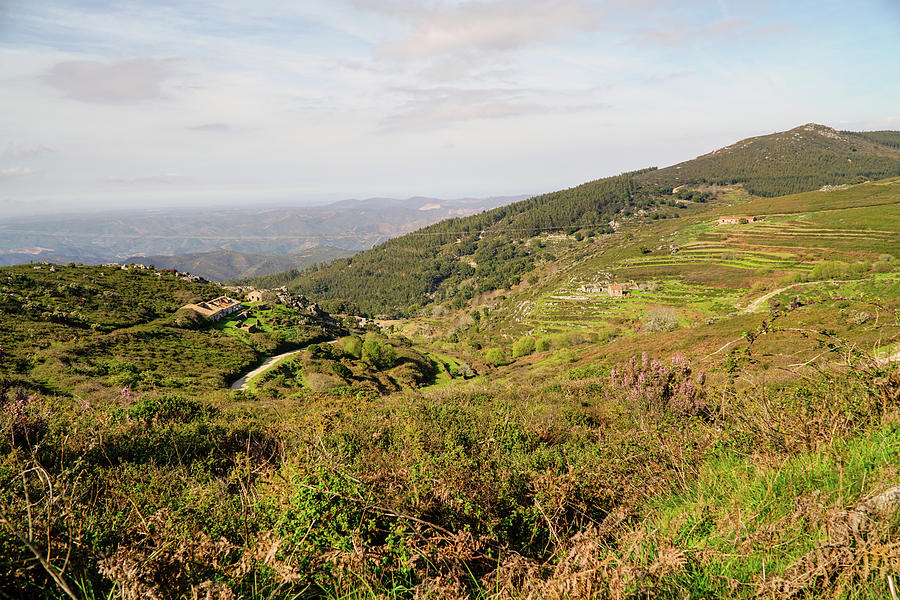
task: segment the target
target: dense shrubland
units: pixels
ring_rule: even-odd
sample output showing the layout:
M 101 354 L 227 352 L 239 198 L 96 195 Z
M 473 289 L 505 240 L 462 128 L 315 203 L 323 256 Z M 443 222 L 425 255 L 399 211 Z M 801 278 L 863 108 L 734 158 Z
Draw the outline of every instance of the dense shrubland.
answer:
M 282 362 L 254 380 L 252 396 L 257 399 L 275 399 L 287 397 L 298 400 L 326 392 L 337 397 L 369 397 L 423 386 L 434 382 L 439 366 L 434 359 L 411 347 L 402 339 L 388 337 L 368 332 L 364 338 L 354 335 L 338 339 L 334 344 L 323 343 L 310 345 L 302 352 Z
M 886 575 L 897 573 L 900 556 L 892 500 L 864 501 L 897 481 L 900 458 L 900 372 L 824 332 L 809 335 L 840 363 L 822 371 L 799 367 L 794 381 L 764 383 L 757 347 L 776 327 L 765 323 L 711 376 L 685 359 L 643 356 L 612 367 L 586 364 L 556 378 L 377 396 L 343 392 L 310 393 L 274 406 L 266 395 L 243 400 L 131 391 L 95 404 L 4 384 L 0 398 L 0 519 L 0 590 L 20 590 L 31 597 L 58 597 L 64 584 L 78 597 L 255 598 L 337 597 L 369 595 L 496 598 L 647 597 L 869 597 L 887 594 Z M 372 337 L 308 349 L 310 361 L 365 354 L 366 341 L 393 347 L 400 362 L 404 345 Z

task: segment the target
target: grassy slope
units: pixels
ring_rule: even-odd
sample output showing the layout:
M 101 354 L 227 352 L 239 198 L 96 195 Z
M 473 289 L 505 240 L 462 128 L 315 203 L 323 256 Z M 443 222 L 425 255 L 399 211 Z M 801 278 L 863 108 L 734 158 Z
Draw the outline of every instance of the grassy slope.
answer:
M 496 289 L 504 289 L 516 284 L 541 253 L 518 243 L 536 230 L 555 231 L 581 229 L 585 235 L 605 231 L 609 220 L 628 222 L 635 213 L 647 212 L 647 217 L 672 217 L 685 211 L 674 206 L 673 188 L 692 183 L 741 184 L 753 193 L 769 196 L 816 189 L 825 184 L 843 184 L 900 175 L 900 150 L 894 147 L 820 126 L 803 126 L 790 131 L 744 140 L 722 149 L 675 166 L 604 179 L 544 195 L 476 216 L 451 220 L 399 238 L 357 255 L 353 260 L 340 260 L 315 270 L 279 274 L 258 280 L 259 285 L 286 285 L 318 300 L 352 303 L 348 309 L 373 314 L 409 314 L 409 306 L 456 299 L 467 300 L 474 288 L 476 293 Z
M 647 312 L 657 307 L 676 310 L 681 327 L 667 336 L 666 347 L 703 357 L 762 319 L 745 312 L 748 307 L 764 312 L 770 303 L 757 300 L 785 287 L 770 300 L 789 304 L 794 295 L 813 298 L 821 291 L 872 300 L 891 296 L 900 263 L 893 261 L 884 265 L 888 273 L 872 273 L 870 265 L 886 254 L 900 257 L 900 180 L 888 180 L 831 192 L 812 192 L 783 198 L 746 200 L 738 204 L 718 203 L 675 221 L 651 222 L 593 243 L 576 242 L 571 238 L 542 241 L 554 249 L 557 259 L 537 268 L 538 282 L 519 286 L 502 296 L 486 297 L 477 302 L 476 311 L 490 315 L 486 320 L 457 328 L 457 337 L 474 339 L 484 345 L 510 345 L 518 335 L 554 337 L 571 331 L 608 340 L 604 351 L 616 355 L 635 350 L 646 336 L 643 325 Z M 831 283 L 794 285 L 793 275 L 809 273 L 818 263 L 836 260 L 865 266 L 865 273 L 845 279 L 862 279 L 869 283 L 836 285 Z M 736 212 L 765 216 L 764 222 L 741 226 L 716 226 L 715 217 Z M 610 298 L 605 290 L 609 282 L 629 283 L 634 291 L 626 298 Z M 828 318 L 833 324 L 837 312 Z
M 182 305 L 202 299 L 209 299 L 227 293 L 220 286 L 189 283 L 170 274 L 148 270 L 126 270 L 87 266 L 24 265 L 0 268 L 0 317 L 5 325 L 0 330 L 0 343 L 8 373 L 26 384 L 51 391 L 88 395 L 108 395 L 125 387 L 137 390 L 175 390 L 197 393 L 224 387 L 263 356 L 329 336 L 320 325 L 324 323 L 282 307 L 280 318 L 266 324 L 261 333 L 234 336 L 219 328 L 177 326 L 174 314 Z
M 274 373 L 254 394 L 230 395 L 201 385 L 181 397 L 139 390 L 130 397 L 108 398 L 85 387 L 74 397 L 53 394 L 54 371 L 21 416 L 0 400 L 0 505 L 9 522 L 49 532 L 37 543 L 85 598 L 126 592 L 191 597 L 202 590 L 255 598 L 338 597 L 604 597 L 617 598 L 888 597 L 886 576 L 900 565 L 896 518 L 873 518 L 853 537 L 839 536 L 859 502 L 900 480 L 900 373 L 857 352 L 896 338 L 900 289 L 894 260 L 886 272 L 865 271 L 835 283 L 801 282 L 806 306 L 771 320 L 770 313 L 741 313 L 745 306 L 829 260 L 878 262 L 880 253 L 899 253 L 896 218 L 900 182 L 877 182 L 843 190 L 761 200 L 733 192 L 712 204 L 691 206 L 676 220 L 638 222 L 590 242 L 562 234 L 529 239 L 542 254 L 535 282 L 477 296 L 466 310 L 426 316 L 399 326 L 417 330 L 444 363 L 471 356 L 482 377 L 376 397 L 342 385 L 337 391 L 295 393 L 304 369 L 327 375 L 340 362 L 358 379 L 379 377 L 348 360 L 307 357 Z M 135 280 L 134 295 L 108 302 L 130 307 L 119 316 L 112 311 L 96 336 L 82 325 L 47 322 L 47 335 L 76 337 L 58 342 L 27 335 L 40 318 L 65 304 L 44 281 L 33 288 L 43 308 L 25 314 L 4 340 L 3 374 L 13 374 L 36 351 L 61 361 L 82 343 L 98 350 L 96 356 L 127 362 L 134 353 L 168 361 L 168 343 L 143 332 L 166 329 L 159 321 L 177 302 L 169 298 L 183 284 L 152 278 Z M 53 584 L 8 529 L 0 537 L 0 589 L 26 589 L 34 598 L 59 595 Z M 528 331 L 554 345 L 489 371 L 470 342 L 506 346 Z M 61 275 L 92 286 L 80 311 L 99 320 L 105 282 L 96 272 L 74 269 Z M 614 279 L 658 283 L 620 301 L 579 287 L 604 281 L 606 272 Z M 609 371 L 642 350 L 667 361 L 644 367 L 643 383 L 627 382 Z M 223 331 L 183 339 L 186 364 L 218 351 L 210 339 L 242 343 Z M 644 313 L 654 307 L 674 308 L 682 326 L 668 333 L 643 331 Z M 712 221 L 737 210 L 768 215 L 760 224 L 719 228 Z M 677 352 L 695 357 L 688 369 L 666 359 Z M 143 296 L 158 314 L 131 314 Z M 772 297 L 786 306 L 797 291 L 792 287 Z M 726 342 L 733 344 L 718 358 L 701 360 Z M 816 356 L 821 370 L 798 364 Z M 855 298 L 815 305 L 831 297 Z

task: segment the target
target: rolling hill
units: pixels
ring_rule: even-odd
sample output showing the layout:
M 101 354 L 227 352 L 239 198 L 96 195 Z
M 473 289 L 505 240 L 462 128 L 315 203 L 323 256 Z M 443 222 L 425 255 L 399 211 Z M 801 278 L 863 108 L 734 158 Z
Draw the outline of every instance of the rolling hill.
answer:
M 442 199 L 418 197 L 406 199 L 375 198 L 343 201 L 321 206 L 298 207 L 228 208 L 150 210 L 107 212 L 84 215 L 64 215 L 0 219 L 0 266 L 32 261 L 77 262 L 96 264 L 134 257 L 204 253 L 226 250 L 254 254 L 277 255 L 304 253 L 317 246 L 337 248 L 351 252 L 367 249 L 387 239 L 454 216 L 473 214 L 521 199 L 521 196 L 505 197 Z
M 714 183 L 726 185 L 740 183 L 752 194 L 762 196 L 777 196 L 816 189 L 824 185 L 855 183 L 900 175 L 897 164 L 900 159 L 900 131 L 856 132 L 838 131 L 819 124 L 807 124 L 787 131 L 745 139 L 697 158 L 662 169 L 644 177 L 642 183 L 649 186 L 658 185 L 669 189 L 683 184 Z
M 171 256 L 157 255 L 131 257 L 122 261 L 127 264 L 136 263 L 153 265 L 159 268 L 169 268 L 201 276 L 209 280 L 221 282 L 239 278 L 264 275 L 298 267 L 303 268 L 311 265 L 330 261 L 334 259 L 351 255 L 352 251 L 326 246 L 315 246 L 305 251 L 284 255 L 243 253 L 235 251 L 224 250 L 213 252 L 184 254 Z
M 565 232 L 586 237 L 610 235 L 620 224 L 649 222 L 689 214 L 715 195 L 720 187 L 738 185 L 756 195 L 771 196 L 900 175 L 900 151 L 893 144 L 900 134 L 896 132 L 861 133 L 839 132 L 826 126 L 810 124 L 785 132 L 744 140 L 706 155 L 665 169 L 647 169 L 591 182 L 565 190 L 541 195 L 474 216 L 450 219 L 385 243 L 353 257 L 303 270 L 296 269 L 250 281 L 261 286 L 283 285 L 323 301 L 336 311 L 390 315 L 411 314 L 423 305 L 450 300 L 456 308 L 464 305 L 475 295 L 514 286 L 542 259 L 543 249 L 523 242 L 539 232 Z M 682 185 L 691 188 L 676 192 Z
M 845 599 L 890 598 L 900 556 L 900 177 L 854 184 L 836 178 L 814 189 L 771 198 L 710 176 L 674 191 L 651 169 L 600 180 L 471 217 L 451 220 L 300 275 L 334 306 L 368 302 L 374 310 L 412 301 L 411 318 L 372 322 L 323 314 L 309 298 L 192 282 L 166 270 L 32 264 L 0 269 L 0 597 L 58 598 L 66 585 L 74 597 L 259 598 L 461 598 L 501 600 L 587 598 Z M 224 294 L 247 295 L 242 311 L 212 324 L 195 318 L 183 304 Z M 804 170 L 802 155 L 780 173 L 779 186 Z M 269 356 L 275 361 L 237 389 L 232 386 Z

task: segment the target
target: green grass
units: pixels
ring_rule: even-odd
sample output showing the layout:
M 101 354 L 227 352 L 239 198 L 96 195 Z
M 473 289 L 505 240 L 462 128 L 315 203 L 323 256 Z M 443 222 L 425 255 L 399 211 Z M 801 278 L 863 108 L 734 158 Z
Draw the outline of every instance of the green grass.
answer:
M 716 593 L 723 581 L 734 580 L 750 587 L 764 570 L 768 575 L 779 574 L 805 554 L 828 539 L 821 513 L 828 510 L 852 508 L 867 494 L 898 483 L 896 468 L 900 460 L 900 426 L 893 424 L 822 448 L 818 452 L 795 455 L 761 466 L 753 458 L 727 453 L 704 464 L 695 480 L 684 493 L 661 498 L 647 506 L 646 513 L 650 518 L 645 526 L 672 540 L 686 553 L 711 557 L 702 567 L 708 593 Z

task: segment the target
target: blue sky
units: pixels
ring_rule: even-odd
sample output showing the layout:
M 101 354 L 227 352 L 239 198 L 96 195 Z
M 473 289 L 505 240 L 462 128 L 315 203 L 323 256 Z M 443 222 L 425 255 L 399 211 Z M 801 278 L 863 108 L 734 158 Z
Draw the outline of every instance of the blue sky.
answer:
M 626 0 L 394 0 L 125 2 L 8 0 L 0 3 L 0 216 L 44 211 L 221 204 L 305 203 L 353 197 L 426 195 L 448 197 L 544 192 L 632 169 L 676 163 L 743 138 L 814 122 L 847 129 L 900 129 L 900 2 Z

